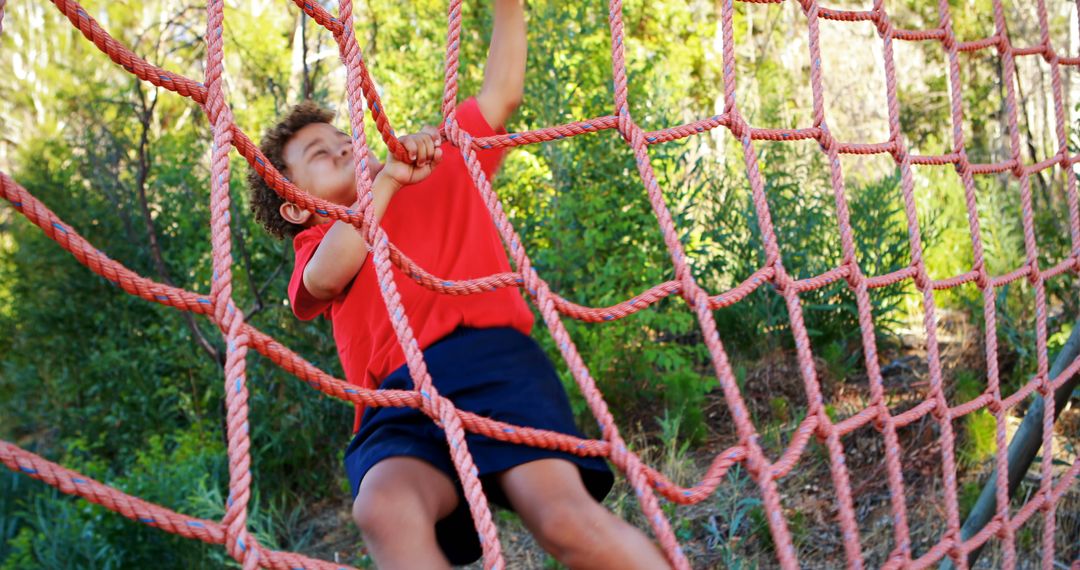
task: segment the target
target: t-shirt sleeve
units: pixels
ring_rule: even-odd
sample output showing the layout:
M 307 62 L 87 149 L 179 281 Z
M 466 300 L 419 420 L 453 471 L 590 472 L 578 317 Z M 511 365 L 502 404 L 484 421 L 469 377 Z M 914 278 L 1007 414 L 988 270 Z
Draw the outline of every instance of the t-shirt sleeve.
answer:
M 505 128 L 494 129 L 486 120 L 480 110 L 475 97 L 471 97 L 458 106 L 456 115 L 459 125 L 467 132 L 474 137 L 482 137 L 493 136 L 506 133 Z M 506 152 L 506 148 L 493 148 L 491 149 L 478 149 L 477 154 L 482 166 L 483 171 L 490 181 L 499 167 Z
M 328 300 L 324 301 L 314 298 L 303 284 L 303 274 L 307 264 L 314 254 L 326 233 L 327 228 L 316 226 L 305 230 L 298 234 L 294 239 L 295 259 L 294 266 L 288 289 L 289 300 L 294 314 L 301 320 L 310 320 L 322 314 L 327 312 L 333 301 Z M 332 224 L 322 224 L 327 227 Z

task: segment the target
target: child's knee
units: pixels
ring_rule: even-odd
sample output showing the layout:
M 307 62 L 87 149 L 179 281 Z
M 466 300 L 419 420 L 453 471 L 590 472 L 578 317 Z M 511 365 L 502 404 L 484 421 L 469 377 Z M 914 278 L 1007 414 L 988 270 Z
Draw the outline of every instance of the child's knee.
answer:
M 566 553 L 590 549 L 592 544 L 610 534 L 614 517 L 601 505 L 593 501 L 581 501 L 559 500 L 544 507 L 540 515 L 538 527 L 535 531 L 537 540 L 545 549 L 559 557 L 559 553 Z
M 435 533 L 435 520 L 429 508 L 425 508 L 423 499 L 417 489 L 408 485 L 371 485 L 366 489 L 362 488 L 353 505 L 352 513 L 354 521 L 360 529 L 365 545 L 379 567 L 407 568 L 449 568 L 444 553 L 440 550 Z
M 382 486 L 362 489 L 353 504 L 352 517 L 355 523 L 364 535 L 375 537 L 385 536 L 396 531 L 398 533 L 414 525 L 424 524 L 431 517 L 426 514 L 418 493 L 414 490 L 399 486 Z
M 423 525 L 432 525 L 440 518 L 449 514 L 456 505 L 457 497 L 454 487 L 447 476 L 428 464 L 408 457 L 396 458 L 381 461 L 365 476 L 353 505 L 352 513 L 354 521 L 363 533 L 378 535 L 384 530 L 391 531 Z

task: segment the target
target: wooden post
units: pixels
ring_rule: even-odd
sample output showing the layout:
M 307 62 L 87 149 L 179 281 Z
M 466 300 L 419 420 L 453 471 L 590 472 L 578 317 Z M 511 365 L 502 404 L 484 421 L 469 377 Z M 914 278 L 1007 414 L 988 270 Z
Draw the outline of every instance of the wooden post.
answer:
M 1008 492 L 1011 499 L 1035 457 L 1042 443 L 1042 418 L 1044 411 L 1044 400 L 1037 395 L 1035 401 L 1026 413 L 1021 425 L 1008 446 Z M 967 540 L 979 532 L 996 514 L 996 485 L 997 471 L 996 467 L 989 477 L 975 505 L 969 514 L 961 530 L 961 540 Z M 1056 357 L 1048 376 L 1053 379 L 1062 373 L 1080 354 L 1080 318 L 1074 324 L 1070 337 Z M 1055 391 L 1054 420 L 1060 414 L 1080 380 L 1080 375 L 1075 375 Z M 982 546 L 968 553 L 968 566 L 973 567 L 982 550 Z M 953 570 L 952 559 L 946 558 L 940 566 L 940 570 Z

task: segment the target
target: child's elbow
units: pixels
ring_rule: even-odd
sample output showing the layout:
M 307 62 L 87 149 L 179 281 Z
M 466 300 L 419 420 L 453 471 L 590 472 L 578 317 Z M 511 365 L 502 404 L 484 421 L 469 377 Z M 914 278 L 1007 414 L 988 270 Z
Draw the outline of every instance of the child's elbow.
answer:
M 505 127 L 506 123 L 516 112 L 522 103 L 523 95 L 521 91 L 512 88 L 502 90 L 498 95 L 496 104 L 497 108 L 495 111 L 497 119 L 497 124 L 492 126 Z
M 522 89 L 510 89 L 502 95 L 502 102 L 506 116 L 510 116 L 514 114 L 521 105 L 523 101 L 523 96 L 524 94 Z
M 314 298 L 321 301 L 326 301 L 331 300 L 339 296 L 345 290 L 345 284 L 337 283 L 336 280 L 328 279 L 310 271 L 305 271 L 303 278 L 303 283 L 309 294 Z

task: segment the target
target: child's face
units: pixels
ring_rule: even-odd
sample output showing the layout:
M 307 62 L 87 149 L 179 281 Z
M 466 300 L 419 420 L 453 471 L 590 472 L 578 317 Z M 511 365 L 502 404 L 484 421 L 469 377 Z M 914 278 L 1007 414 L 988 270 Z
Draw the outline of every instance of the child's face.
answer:
M 315 197 L 347 207 L 356 201 L 352 142 L 349 136 L 327 123 L 312 123 L 301 128 L 286 144 L 283 150 L 283 157 L 286 167 L 287 175 L 294 184 Z

